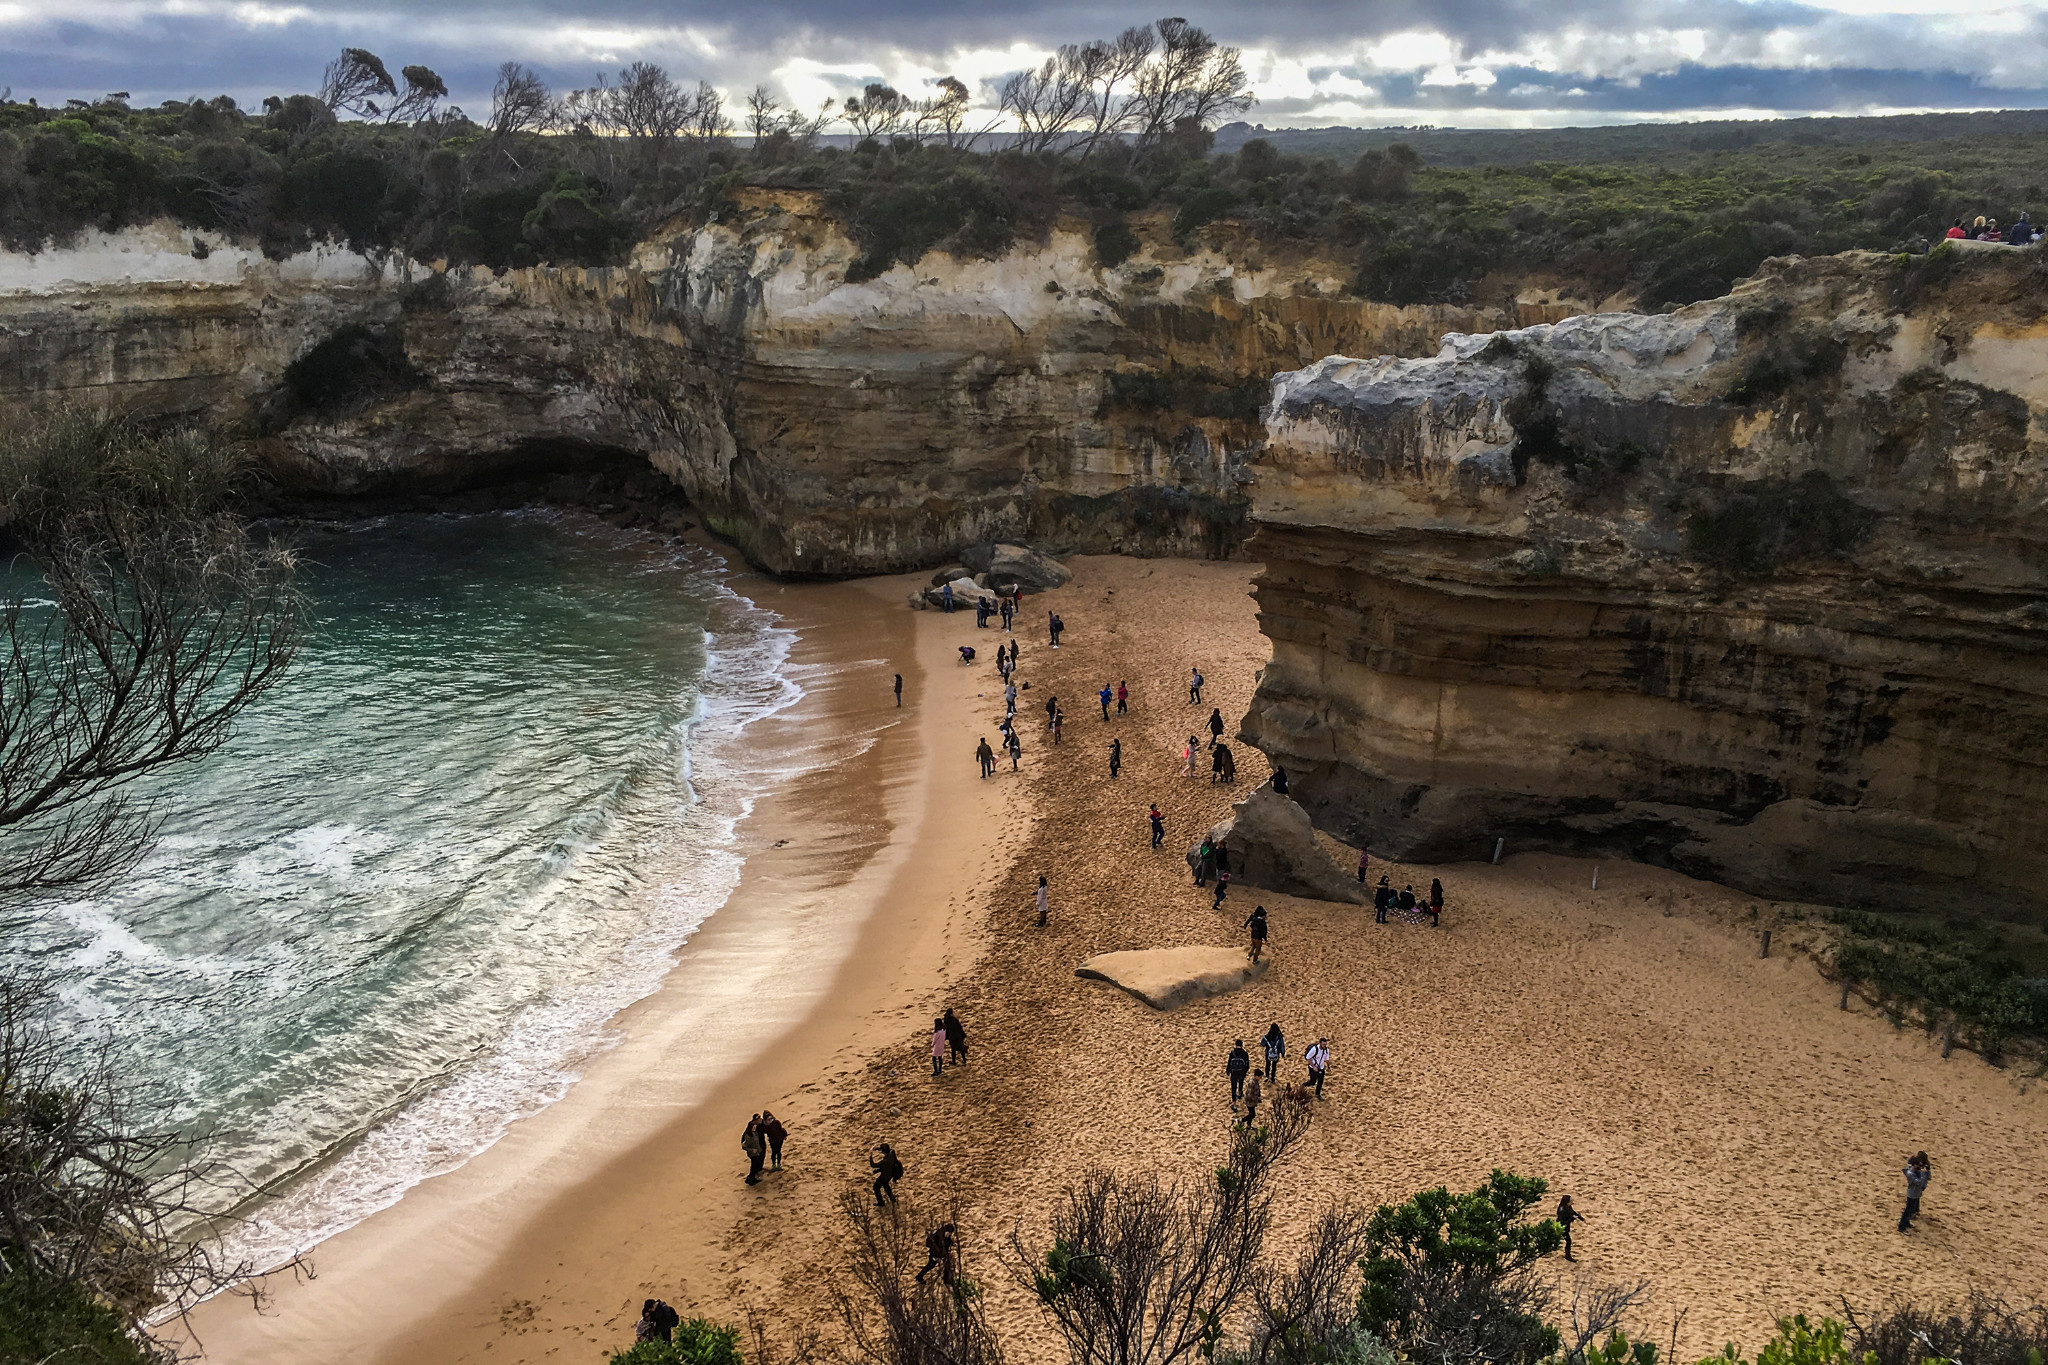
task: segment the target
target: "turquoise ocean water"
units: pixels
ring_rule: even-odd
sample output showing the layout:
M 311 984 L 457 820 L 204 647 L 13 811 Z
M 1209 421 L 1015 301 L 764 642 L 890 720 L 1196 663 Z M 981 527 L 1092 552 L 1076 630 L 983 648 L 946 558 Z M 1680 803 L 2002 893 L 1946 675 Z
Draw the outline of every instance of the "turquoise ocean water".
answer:
M 736 831 L 755 793 L 774 780 L 741 742 L 748 726 L 800 697 L 787 665 L 791 633 L 725 586 L 718 559 L 572 516 L 536 513 L 458 518 L 419 516 L 298 532 L 315 622 L 286 682 L 247 714 L 225 750 L 158 783 L 162 836 L 140 865 L 109 894 L 57 902 L 4 927 L 4 950 L 54 980 L 57 1023 L 170 1096 L 178 1125 L 214 1134 L 213 1149 L 247 1180 L 283 1195 L 250 1203 L 239 1249 L 261 1261 L 278 1260 L 392 1202 L 409 1186 L 487 1147 L 511 1121 L 557 1098 L 607 1037 L 606 1020 L 656 987 L 688 933 L 721 904 L 739 876 Z

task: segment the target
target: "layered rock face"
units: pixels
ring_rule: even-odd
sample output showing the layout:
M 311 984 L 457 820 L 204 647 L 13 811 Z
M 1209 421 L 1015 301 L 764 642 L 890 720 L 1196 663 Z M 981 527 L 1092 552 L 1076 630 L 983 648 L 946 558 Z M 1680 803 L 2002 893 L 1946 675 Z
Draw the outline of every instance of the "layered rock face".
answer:
M 627 267 L 472 273 L 326 251 L 275 263 L 247 250 L 166 230 L 91 240 L 70 251 L 0 258 L 0 418 L 60 399 L 213 417 L 253 435 L 287 490 L 344 496 L 562 469 L 596 453 L 645 455 L 760 566 L 784 573 L 864 573 L 940 564 L 970 544 L 1019 540 L 1061 550 L 1228 553 L 1244 534 L 1243 452 L 1257 441 L 1266 378 L 1337 349 L 1425 354 L 1447 328 L 1479 330 L 1576 311 L 1538 292 L 1509 309 L 1396 309 L 1345 298 L 1342 268 L 1325 261 L 1269 262 L 1242 245 L 1179 252 L 1156 224 L 1145 235 L 1162 243 L 1107 271 L 1095 262 L 1084 223 L 990 261 L 937 254 L 860 284 L 844 279 L 859 251 L 806 194 L 756 192 L 723 223 L 677 227 L 642 244 Z
M 1775 896 L 1934 909 L 1965 905 L 2039 921 L 2048 907 L 2048 326 L 2035 253 L 1998 248 L 1906 262 L 1870 255 L 1774 262 L 1730 296 L 1661 316 L 1595 315 L 1485 338 L 1452 335 L 1431 360 L 1330 358 L 1276 380 L 1253 502 L 1261 621 L 1275 648 L 1246 725 L 1247 737 L 1294 773 L 1293 793 L 1324 826 L 1391 856 L 1447 861 L 1538 848 L 1639 858 Z

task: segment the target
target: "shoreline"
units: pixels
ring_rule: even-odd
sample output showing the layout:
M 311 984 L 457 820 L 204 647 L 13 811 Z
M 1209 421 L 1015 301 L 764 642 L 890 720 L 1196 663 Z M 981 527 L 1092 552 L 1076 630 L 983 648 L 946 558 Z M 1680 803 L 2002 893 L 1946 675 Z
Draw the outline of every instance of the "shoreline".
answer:
M 807 692 L 793 708 L 763 722 L 761 742 L 800 746 L 810 734 L 843 741 L 849 730 L 867 729 L 874 743 L 762 794 L 741 835 L 746 866 L 733 893 L 688 941 L 660 989 L 613 1018 L 620 1044 L 593 1058 L 560 1100 L 514 1124 L 494 1145 L 313 1249 L 310 1276 L 284 1271 L 265 1278 L 261 1314 L 241 1294 L 220 1296 L 194 1311 L 192 1329 L 213 1361 L 453 1359 L 441 1349 L 425 1349 L 452 1303 L 505 1280 L 489 1268 L 515 1246 L 557 1242 L 562 1229 L 588 1216 L 560 1206 L 571 1197 L 646 1206 L 645 1192 L 606 1175 L 684 1145 L 683 1171 L 666 1166 L 677 1197 L 713 1197 L 738 1165 L 738 1129 L 765 1100 L 792 1128 L 790 1160 L 805 1146 L 810 1084 L 857 1049 L 863 1023 L 901 997 L 923 1001 L 944 972 L 961 970 L 974 951 L 920 886 L 895 886 L 907 866 L 945 866 L 938 850 L 911 846 L 948 842 L 946 819 L 964 792 L 933 793 L 925 755 L 958 707 L 919 708 L 924 679 L 945 650 L 920 647 L 914 614 L 899 609 L 910 579 L 791 585 L 738 570 L 726 583 L 797 633 L 790 657 Z M 682 1293 L 675 1284 L 634 1281 L 615 1294 L 628 1339 L 641 1297 Z M 905 710 L 894 711 L 889 672 L 905 673 Z M 879 957 L 897 965 L 894 975 L 876 975 L 862 964 Z M 615 1339 L 617 1325 L 591 1321 L 597 1339 Z

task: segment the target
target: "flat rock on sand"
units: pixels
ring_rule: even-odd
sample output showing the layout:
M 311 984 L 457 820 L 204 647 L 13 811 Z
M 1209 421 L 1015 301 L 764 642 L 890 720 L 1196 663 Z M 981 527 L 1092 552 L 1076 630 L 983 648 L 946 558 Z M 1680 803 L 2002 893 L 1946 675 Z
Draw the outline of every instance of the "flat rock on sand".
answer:
M 1123 990 L 1156 1009 L 1169 1010 L 1200 997 L 1234 991 L 1264 973 L 1267 963 L 1252 963 L 1242 948 L 1223 946 L 1186 946 L 1174 948 L 1116 951 L 1086 959 L 1076 971 L 1078 977 L 1104 981 Z
M 1283 894 L 1328 901 L 1362 903 L 1365 899 L 1362 886 L 1342 871 L 1317 842 L 1308 814 L 1293 800 L 1264 785 L 1234 807 L 1231 816 L 1210 829 L 1211 841 L 1227 841 L 1232 879 L 1237 885 L 1266 889 Z M 1198 847 L 1190 849 L 1186 859 L 1192 868 L 1197 862 Z

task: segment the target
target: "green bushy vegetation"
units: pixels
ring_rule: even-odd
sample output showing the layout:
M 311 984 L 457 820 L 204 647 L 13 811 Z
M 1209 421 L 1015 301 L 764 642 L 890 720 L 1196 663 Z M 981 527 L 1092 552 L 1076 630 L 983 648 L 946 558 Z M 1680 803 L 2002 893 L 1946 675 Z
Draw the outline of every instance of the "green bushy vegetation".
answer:
M 670 220 L 720 217 L 744 186 L 813 189 L 845 221 L 863 250 L 849 277 L 862 280 L 936 249 L 983 256 L 1040 236 L 1063 214 L 1089 222 L 1104 265 L 1126 262 L 1142 245 L 1131 216 L 1151 212 L 1184 248 L 1223 221 L 1257 242 L 1351 260 L 1359 296 L 1400 304 L 1483 301 L 1488 277 L 1551 273 L 1592 299 L 1627 290 L 1649 309 L 1717 295 L 1770 255 L 1866 248 L 1921 253 L 1955 217 L 2013 214 L 2039 201 L 2048 132 L 2033 125 L 1983 133 L 1970 120 L 1857 120 L 1856 142 L 1749 129 L 1740 137 L 1495 134 L 1472 143 L 1418 132 L 1417 143 L 1275 135 L 1215 155 L 1211 120 L 1250 96 L 1232 51 L 1212 44 L 1190 97 L 1149 111 L 1127 96 L 1077 97 L 1078 121 L 1044 126 L 1045 84 L 1004 88 L 1011 113 L 1041 97 L 1022 137 L 978 140 L 963 130 L 964 86 L 920 102 L 881 87 L 810 118 L 757 93 L 743 141 L 709 87 L 686 92 L 643 63 L 621 72 L 618 83 L 556 97 L 520 68 L 508 67 L 487 120 L 435 109 L 433 72 L 407 67 L 404 94 L 374 56 L 354 50 L 320 94 L 274 98 L 251 114 L 224 97 L 135 110 L 113 101 L 60 109 L 0 103 L 0 242 L 20 250 L 166 216 L 195 231 L 254 239 L 276 255 L 322 239 L 488 266 L 616 263 L 638 235 Z M 1735 401 L 1753 401 L 1825 355 L 1769 357 Z M 1042 82 L 1087 84 L 1086 61 L 1070 72 L 1025 73 Z M 1526 157 L 1528 148 L 1561 158 L 1581 146 L 1592 164 Z M 852 126 L 858 144 L 833 147 L 829 127 Z M 1341 149 L 1341 159 L 1281 147 Z
M 0 1365 L 26 1365 L 59 1359 L 85 1365 L 154 1365 L 160 1357 L 130 1336 L 123 1316 L 92 1297 L 84 1287 L 37 1280 L 30 1275 L 17 1273 L 0 1277 Z
M 1830 916 L 1838 936 L 1833 951 L 1834 967 L 1845 979 L 1872 988 L 1880 994 L 1920 1008 L 1931 1027 L 1938 1014 L 1952 1014 L 1965 1042 L 1994 1055 L 2015 1036 L 2048 1039 L 2048 937 L 2022 927 L 1973 919 L 1836 911 Z
M 738 1329 L 713 1323 L 701 1318 L 688 1318 L 674 1329 L 671 1342 L 650 1341 L 638 1343 L 611 1356 L 611 1365 L 742 1365 Z
M 1765 479 L 1746 483 L 1713 497 L 1684 522 L 1686 550 L 1693 558 L 1732 575 L 1766 576 L 1786 561 L 1844 556 L 1860 544 L 1876 522 L 1876 514 L 1849 498 L 1826 472 L 1810 470 L 1795 479 Z

